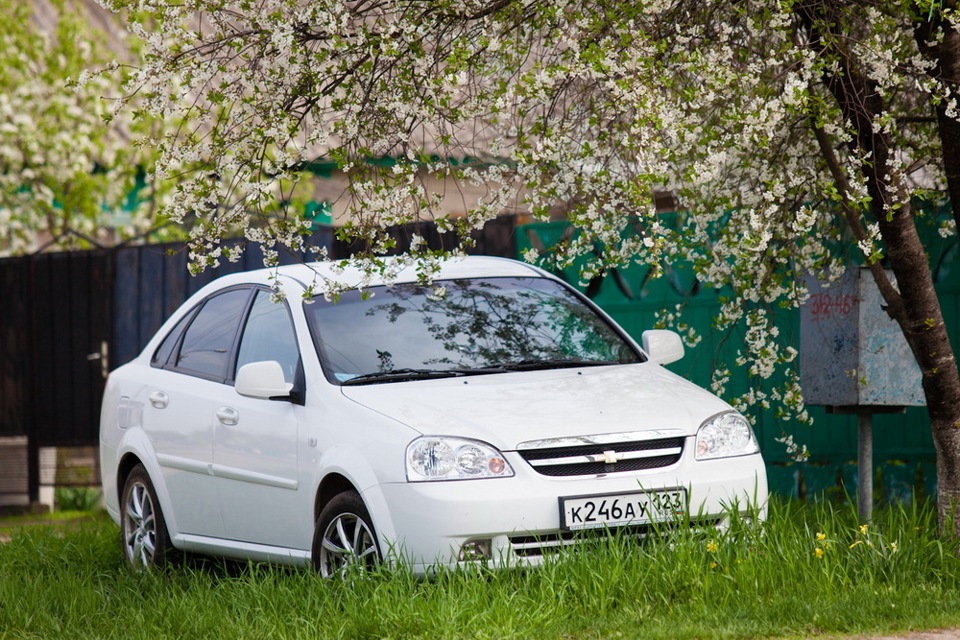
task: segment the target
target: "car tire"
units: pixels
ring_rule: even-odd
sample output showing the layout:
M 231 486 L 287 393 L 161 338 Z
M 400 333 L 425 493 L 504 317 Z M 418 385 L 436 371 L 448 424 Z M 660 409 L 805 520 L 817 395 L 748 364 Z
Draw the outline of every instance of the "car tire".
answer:
M 132 469 L 125 482 L 121 501 L 121 539 L 125 560 L 135 569 L 146 569 L 164 566 L 173 560 L 175 552 L 171 544 L 164 517 L 157 496 L 156 491 L 144 467 L 139 464 Z
M 323 509 L 316 523 L 312 547 L 312 565 L 324 577 L 339 577 L 346 580 L 351 572 L 367 572 L 380 563 L 382 558 L 371 518 L 360 496 L 356 491 L 350 490 L 336 495 Z

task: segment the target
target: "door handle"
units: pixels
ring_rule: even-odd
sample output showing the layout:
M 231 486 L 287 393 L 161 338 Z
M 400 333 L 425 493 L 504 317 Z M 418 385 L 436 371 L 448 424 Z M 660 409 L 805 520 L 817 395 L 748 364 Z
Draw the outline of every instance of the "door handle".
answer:
M 151 405 L 158 409 L 163 409 L 167 407 L 169 403 L 169 397 L 164 391 L 155 390 L 149 394 L 148 398 Z
M 223 406 L 216 411 L 216 415 L 220 423 L 226 426 L 234 426 L 238 424 L 239 418 L 239 412 L 229 406 Z

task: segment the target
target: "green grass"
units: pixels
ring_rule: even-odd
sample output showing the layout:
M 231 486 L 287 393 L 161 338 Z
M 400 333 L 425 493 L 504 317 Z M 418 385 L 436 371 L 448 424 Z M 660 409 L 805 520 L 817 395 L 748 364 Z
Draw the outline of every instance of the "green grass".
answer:
M 310 572 L 259 565 L 237 565 L 191 558 L 182 566 L 162 572 L 132 573 L 122 564 L 116 526 L 97 518 L 78 526 L 13 528 L 13 540 L 0 546 L 0 638 L 423 638 L 530 639 L 806 637 L 820 635 L 864 634 L 960 626 L 960 556 L 957 542 L 939 537 L 932 507 L 884 509 L 866 530 L 861 530 L 851 507 L 773 503 L 768 522 L 760 530 L 736 525 L 724 534 L 681 532 L 643 541 L 617 540 L 586 544 L 536 570 L 442 572 L 430 581 L 419 581 L 403 570 L 381 572 L 348 582 L 324 581 Z
M 0 518 L 0 531 L 6 531 L 26 525 L 44 524 L 53 525 L 59 525 L 73 522 L 82 523 L 98 520 L 105 522 L 110 521 L 105 511 L 99 510 L 88 510 L 62 509 L 38 514 L 25 514 Z

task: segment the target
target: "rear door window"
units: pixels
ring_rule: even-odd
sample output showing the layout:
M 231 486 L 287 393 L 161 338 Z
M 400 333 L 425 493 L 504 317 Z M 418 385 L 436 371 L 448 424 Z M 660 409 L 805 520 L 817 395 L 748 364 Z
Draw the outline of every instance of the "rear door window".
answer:
M 226 380 L 232 352 L 236 341 L 239 326 L 252 291 L 247 288 L 230 290 L 207 299 L 185 330 L 175 362 L 174 368 L 182 372 L 222 382 Z

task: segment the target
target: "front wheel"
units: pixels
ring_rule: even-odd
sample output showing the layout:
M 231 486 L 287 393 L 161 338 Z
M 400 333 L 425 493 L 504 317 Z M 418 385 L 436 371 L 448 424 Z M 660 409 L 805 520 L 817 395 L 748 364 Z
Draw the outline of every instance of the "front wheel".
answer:
M 170 560 L 173 552 L 163 514 L 153 485 L 143 465 L 137 465 L 131 471 L 125 483 L 122 498 L 121 529 L 122 543 L 125 559 L 134 569 L 140 569 L 163 566 Z
M 338 494 L 323 509 L 316 523 L 312 548 L 312 564 L 323 578 L 337 576 L 346 579 L 349 571 L 367 571 L 379 564 L 381 558 L 371 518 L 359 494 L 352 490 Z

